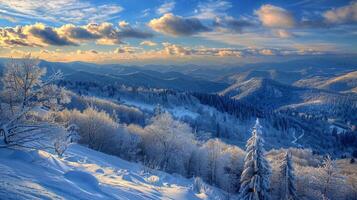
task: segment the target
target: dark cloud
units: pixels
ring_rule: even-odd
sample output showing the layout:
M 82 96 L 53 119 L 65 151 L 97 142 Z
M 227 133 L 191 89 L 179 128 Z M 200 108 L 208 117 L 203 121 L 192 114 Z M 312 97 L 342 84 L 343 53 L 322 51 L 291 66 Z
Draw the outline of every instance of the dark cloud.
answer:
M 254 23 L 249 21 L 245 19 L 236 19 L 232 17 L 217 17 L 214 22 L 213 25 L 214 27 L 223 28 L 224 28 L 233 32 L 241 32 L 244 28 L 251 27 L 255 25 Z
M 114 27 L 114 25 L 110 23 L 104 23 L 100 24 L 89 24 L 83 27 L 76 27 L 72 26 L 71 28 L 64 27 L 64 26 L 60 28 L 66 33 L 66 30 L 70 30 L 70 34 L 66 34 L 71 38 L 76 39 L 92 40 L 93 39 L 98 40 L 98 43 L 105 44 L 123 44 L 122 39 L 127 38 L 131 38 L 144 39 L 153 37 L 153 34 L 148 32 L 142 31 L 132 27 L 128 23 L 124 26 L 122 25 L 118 28 Z
M 124 27 L 126 28 L 122 28 L 118 33 L 118 36 L 124 38 L 134 38 L 143 39 L 152 38 L 154 35 L 152 33 L 141 31 L 137 29 L 135 29 L 131 27 Z
M 33 25 L 21 26 L 6 28 L 0 28 L 0 44 L 5 47 L 23 46 L 36 47 L 41 47 L 50 45 L 57 46 L 76 46 L 83 41 L 94 41 L 99 44 L 110 45 L 123 44 L 122 40 L 126 38 L 132 38 L 143 39 L 150 38 L 154 36 L 152 33 L 139 30 L 132 27 L 128 24 L 124 26 L 114 27 L 114 25 L 110 23 L 93 24 L 89 24 L 85 26 L 76 26 L 72 24 L 67 24 L 57 28 L 46 26 L 43 24 L 38 23 Z
M 198 19 L 194 18 L 185 18 L 178 16 L 176 16 L 170 13 L 167 13 L 160 18 L 151 20 L 148 25 L 155 31 L 170 35 L 177 36 L 188 36 L 196 34 L 200 32 L 203 32 L 211 30 L 210 29 L 202 24 Z
M 35 37 L 39 38 L 44 43 L 51 45 L 57 46 L 76 45 L 74 42 L 72 42 L 65 37 L 61 37 L 53 28 L 49 27 L 42 27 L 32 26 L 28 31 Z
M 69 37 L 74 39 L 85 40 L 97 39 L 101 36 L 90 32 L 89 30 L 84 27 L 80 27 L 72 25 L 64 25 L 61 29 L 63 32 L 63 34 L 68 36 Z

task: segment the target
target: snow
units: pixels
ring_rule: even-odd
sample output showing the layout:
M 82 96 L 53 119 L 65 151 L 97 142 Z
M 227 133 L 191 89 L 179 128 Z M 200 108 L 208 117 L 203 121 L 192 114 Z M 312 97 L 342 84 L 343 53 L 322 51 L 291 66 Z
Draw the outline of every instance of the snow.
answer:
M 335 129 L 337 130 L 337 134 L 340 134 L 346 131 L 346 129 L 340 127 L 335 125 L 330 125 L 329 127 L 331 132 L 334 128 Z
M 120 100 L 125 104 L 123 105 L 133 106 L 139 108 L 143 110 L 153 111 L 155 109 L 155 105 L 143 103 L 143 102 L 131 100 L 123 99 Z
M 198 192 L 193 189 L 193 179 L 187 179 L 177 175 L 172 175 L 159 171 L 149 169 L 139 164 L 127 162 L 117 157 L 108 155 L 92 150 L 80 145 L 72 145 L 62 158 L 45 151 L 7 149 L 7 148 L 0 149 L 0 199 L 111 199 L 128 199 L 132 200 L 141 199 L 223 199 L 224 196 L 222 191 L 213 187 L 206 193 Z
M 181 118 L 186 116 L 191 118 L 194 119 L 198 117 L 199 115 L 200 114 L 191 111 L 184 107 L 174 107 L 176 108 L 168 109 L 168 111 L 173 114 L 172 115 L 178 118 Z
M 197 118 L 199 115 L 199 114 L 190 110 L 189 109 L 182 106 L 176 106 L 172 108 L 165 108 L 167 111 L 171 113 L 174 117 L 178 118 L 189 117 L 193 119 Z M 153 111 L 154 110 L 156 106 L 154 105 L 132 100 L 122 99 L 122 103 L 123 101 L 124 105 L 133 106 L 143 110 Z
M 299 140 L 303 137 L 305 133 L 303 132 L 305 131 L 302 132 L 300 136 L 296 137 L 295 131 L 293 131 L 292 134 L 293 134 L 293 138 L 294 138 L 292 142 L 291 143 L 299 147 L 302 147 L 302 145 L 296 142 Z

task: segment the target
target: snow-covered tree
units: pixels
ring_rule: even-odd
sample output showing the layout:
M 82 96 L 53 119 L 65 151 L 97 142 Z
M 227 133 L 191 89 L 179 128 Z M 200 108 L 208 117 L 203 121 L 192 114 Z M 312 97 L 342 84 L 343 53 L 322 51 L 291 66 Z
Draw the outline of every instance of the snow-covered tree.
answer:
M 2 92 L 8 96 L 7 102 L 9 113 L 0 128 L 0 133 L 2 133 L 4 142 L 6 146 L 25 146 L 31 148 L 35 148 L 43 146 L 43 140 L 51 139 L 54 134 L 62 127 L 58 124 L 46 121 L 44 116 L 48 113 L 48 110 L 43 109 L 44 105 L 47 109 L 56 110 L 61 103 L 67 103 L 71 100 L 66 95 L 64 89 L 54 85 L 54 82 L 62 78 L 62 73 L 59 71 L 50 76 L 45 80 L 43 80 L 46 70 L 39 67 L 37 59 L 33 59 L 28 56 L 22 59 L 10 61 L 7 65 L 2 80 L 4 88 Z
M 328 156 L 323 160 L 323 161 L 322 165 L 318 168 L 315 178 L 319 187 L 321 191 L 321 196 L 326 197 L 324 198 L 334 199 L 335 195 L 339 195 L 338 194 L 339 189 L 341 189 L 341 184 L 344 180 L 344 178 L 340 173 L 335 161 L 330 158 L 332 157 Z
M 246 150 L 247 153 L 244 162 L 244 169 L 242 173 L 240 181 L 241 182 L 240 195 L 241 200 L 266 200 L 270 198 L 269 191 L 269 180 L 271 172 L 270 166 L 268 162 L 265 157 L 264 142 L 262 135 L 262 128 L 260 124 L 258 118 L 253 129 L 251 138 L 247 141 Z
M 165 112 L 156 116 L 152 119 L 152 123 L 145 127 L 144 132 L 143 138 L 144 148 L 145 153 L 150 163 L 155 161 L 160 168 L 168 171 L 173 172 L 185 174 L 189 160 L 191 156 L 195 143 L 194 136 L 190 127 L 186 124 L 176 120 L 174 120 L 170 114 Z
M 281 200 L 296 200 L 297 196 L 295 182 L 294 168 L 293 167 L 291 153 L 287 151 L 285 154 L 279 167 L 280 173 L 280 180 L 281 187 L 280 194 Z
M 88 145 L 89 148 L 100 151 L 104 151 L 109 148 L 115 148 L 112 146 L 110 146 L 111 142 L 115 140 L 115 137 L 117 133 L 118 127 L 119 126 L 109 114 L 104 111 L 100 111 L 93 107 L 89 107 L 82 112 L 75 110 L 71 111 L 65 110 L 59 114 L 62 118 L 61 120 L 71 124 L 76 124 L 79 130 L 78 131 L 81 137 L 80 143 Z

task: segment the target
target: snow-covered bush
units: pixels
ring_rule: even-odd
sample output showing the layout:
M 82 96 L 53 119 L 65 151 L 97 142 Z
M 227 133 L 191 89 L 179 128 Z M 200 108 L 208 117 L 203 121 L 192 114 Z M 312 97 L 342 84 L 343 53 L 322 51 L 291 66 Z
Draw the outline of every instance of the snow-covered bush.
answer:
M 65 151 L 66 151 L 69 145 L 75 143 L 79 141 L 80 137 L 78 133 L 78 128 L 76 125 L 72 124 L 67 128 L 66 132 L 62 133 L 58 133 L 61 134 L 55 140 L 54 145 L 55 151 L 57 154 L 57 155 L 61 157 Z
M 104 111 L 99 111 L 97 108 L 89 107 L 82 112 L 75 110 L 66 110 L 57 113 L 57 120 L 63 123 L 74 124 L 78 127 L 78 132 L 80 136 L 79 143 L 83 144 L 88 145 L 89 148 L 111 154 L 120 156 L 124 158 L 132 160 L 136 159 L 136 154 L 140 151 L 139 144 L 141 140 L 139 135 L 136 135 L 128 132 L 126 126 L 117 123 L 109 114 Z
M 75 124 L 79 127 L 78 131 L 81 137 L 79 142 L 83 144 L 87 144 L 89 148 L 96 150 L 103 151 L 103 148 L 107 148 L 111 141 L 115 136 L 118 126 L 118 125 L 107 113 L 103 111 L 99 111 L 95 108 L 90 107 L 85 110 L 81 112 L 77 110 L 70 111 L 66 110 L 61 113 L 62 117 L 71 124 Z

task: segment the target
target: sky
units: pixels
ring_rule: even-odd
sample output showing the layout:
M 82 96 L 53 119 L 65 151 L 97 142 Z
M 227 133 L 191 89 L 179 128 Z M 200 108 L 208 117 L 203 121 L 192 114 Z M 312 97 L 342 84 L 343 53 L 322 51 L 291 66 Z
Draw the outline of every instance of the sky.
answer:
M 333 0 L 277 0 L 273 1 L 255 0 L 113 0 L 0 0 L 0 57 L 22 57 L 28 54 L 45 60 L 63 62 L 80 61 L 100 63 L 164 64 L 231 64 L 249 62 L 253 62 L 320 55 L 343 54 L 357 54 L 357 1 Z

